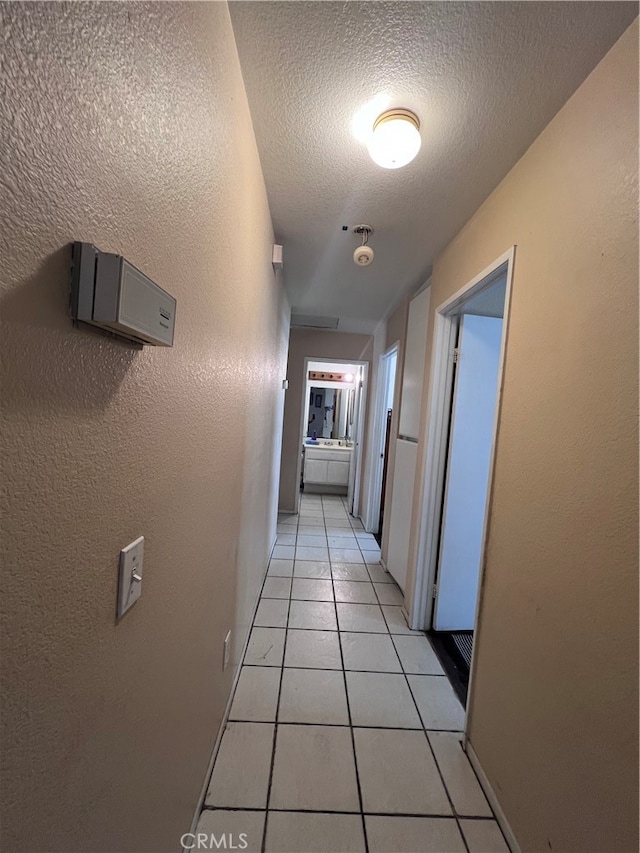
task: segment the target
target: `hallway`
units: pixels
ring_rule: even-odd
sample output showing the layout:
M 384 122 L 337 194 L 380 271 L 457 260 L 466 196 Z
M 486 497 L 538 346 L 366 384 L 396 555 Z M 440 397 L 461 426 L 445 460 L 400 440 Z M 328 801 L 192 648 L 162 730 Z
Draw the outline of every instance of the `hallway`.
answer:
M 248 851 L 346 853 L 369 850 L 373 853 L 443 853 L 461 851 L 498 853 L 509 850 L 460 743 L 465 715 L 424 634 L 409 630 L 401 611 L 402 593 L 379 563 L 378 543 L 347 512 L 341 497 L 304 495 L 298 516 L 279 516 L 277 544 L 266 577 L 226 728 L 222 739 L 197 832 L 239 843 L 244 832 Z

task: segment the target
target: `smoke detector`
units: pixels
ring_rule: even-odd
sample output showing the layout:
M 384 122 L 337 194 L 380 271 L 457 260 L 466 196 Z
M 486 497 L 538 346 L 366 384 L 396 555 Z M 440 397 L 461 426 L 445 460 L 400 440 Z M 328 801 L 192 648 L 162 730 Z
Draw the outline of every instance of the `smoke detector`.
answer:
M 372 248 L 367 245 L 370 234 L 373 233 L 373 227 L 366 225 L 359 225 L 353 229 L 354 233 L 362 237 L 362 244 L 354 251 L 353 256 L 354 263 L 358 266 L 364 267 L 370 265 L 374 259 L 374 252 Z

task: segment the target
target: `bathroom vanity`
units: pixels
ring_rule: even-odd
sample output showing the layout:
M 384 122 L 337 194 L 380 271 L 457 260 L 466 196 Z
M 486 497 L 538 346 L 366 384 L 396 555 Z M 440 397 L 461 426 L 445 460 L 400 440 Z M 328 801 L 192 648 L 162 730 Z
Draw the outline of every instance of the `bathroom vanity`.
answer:
M 347 494 L 353 447 L 330 440 L 320 439 L 319 444 L 309 444 L 305 443 L 303 451 L 304 455 L 303 466 L 303 481 L 305 490 L 312 491 L 316 488 L 321 491 Z

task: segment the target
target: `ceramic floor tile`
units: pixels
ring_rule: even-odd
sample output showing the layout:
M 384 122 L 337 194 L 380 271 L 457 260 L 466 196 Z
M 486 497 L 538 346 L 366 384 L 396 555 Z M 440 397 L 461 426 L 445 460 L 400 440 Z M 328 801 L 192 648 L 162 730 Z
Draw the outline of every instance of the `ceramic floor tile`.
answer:
M 319 531 L 324 534 L 325 528 L 324 520 L 319 518 L 309 519 L 311 518 L 305 518 L 298 527 L 298 534 L 319 535 Z
M 285 660 L 285 667 L 302 668 L 333 669 L 342 669 L 342 663 L 339 642 L 338 633 L 333 631 L 288 630 Z
M 348 517 L 347 513 L 343 510 L 337 509 L 330 507 L 324 507 L 324 516 L 326 521 L 332 521 L 337 519 L 341 520 L 348 521 Z
M 223 736 L 205 802 L 208 805 L 226 808 L 266 808 L 273 742 L 274 725 L 264 723 L 235 723 L 229 722 Z
M 294 562 L 294 568 L 293 573 L 295 578 L 308 578 L 331 579 L 331 567 L 329 561 L 312 561 L 302 560 Z
M 429 732 L 428 737 L 433 749 L 440 770 L 455 810 L 458 815 L 481 817 L 494 817 L 473 769 L 461 744 L 461 735 L 447 732 Z
M 460 824 L 469 849 L 469 853 L 509 853 L 509 848 L 496 821 L 494 820 L 467 820 L 461 819 Z
M 266 812 L 262 811 L 226 810 L 206 810 L 201 813 L 196 830 L 196 835 L 202 834 L 209 840 L 213 837 L 218 840 L 224 837 L 228 846 L 235 845 L 234 849 L 243 849 L 245 853 L 260 853 Z M 193 842 L 197 839 L 188 839 Z M 197 850 L 197 846 L 192 849 Z
M 424 636 L 396 635 L 393 641 L 403 666 L 404 672 L 412 674 L 437 675 L 444 675 L 444 671 L 437 658 L 429 641 Z
M 380 633 L 387 634 L 388 632 L 380 607 L 376 605 L 338 603 L 337 608 L 339 628 L 342 631 Z
M 464 727 L 464 711 L 447 678 L 435 676 L 409 675 L 407 677 L 422 719 L 425 728 L 437 730 L 453 730 L 462 731 Z
M 283 655 L 285 636 L 285 629 L 253 627 L 243 663 L 250 665 L 269 666 L 281 666 Z
M 338 527 L 328 524 L 329 529 L 327 535 L 336 541 L 333 544 L 337 543 L 336 547 L 342 547 L 340 543 L 345 540 L 348 542 L 355 540 L 355 535 L 350 526 L 346 527 Z
M 372 584 L 367 582 L 343 581 L 336 580 L 334 583 L 335 601 L 345 602 L 371 604 L 376 604 L 377 600 L 375 594 Z
M 279 668 L 269 667 L 248 666 L 242 668 L 228 719 L 257 722 L 275 722 L 276 716 L 281 672 Z
M 379 564 L 381 557 L 381 553 L 379 549 L 372 549 L 368 550 L 366 549 L 362 549 L 363 556 L 366 563 L 369 564 L 375 565 Z
M 291 592 L 292 599 L 318 601 L 334 601 L 333 585 L 332 581 L 328 579 L 313 579 L 294 577 Z
M 297 545 L 304 547 L 318 547 L 327 548 L 327 539 L 326 534 L 323 533 L 318 535 L 302 534 L 298 535 L 297 540 Z
M 352 563 L 364 563 L 362 554 L 359 549 L 335 548 L 330 548 L 329 551 L 331 562 Z
M 294 629 L 316 629 L 337 631 L 337 623 L 335 609 L 333 602 L 316 601 L 292 600 L 290 607 L 288 627 Z
M 270 806 L 275 809 L 296 809 L 324 811 L 339 810 L 349 812 L 360 811 L 351 735 L 348 727 L 279 725 L 278 729 L 271 789 Z
M 369 853 L 376 853 L 447 853 L 464 853 L 465 848 L 456 820 L 449 818 L 392 817 L 380 816 L 366 816 L 366 823 Z
M 270 562 L 267 574 L 268 577 L 291 577 L 293 573 L 294 560 L 274 559 L 272 558 Z
M 377 558 L 379 561 L 380 555 L 380 549 L 378 544 L 375 539 L 372 538 L 371 540 L 362 540 L 358 539 L 358 545 L 363 552 L 377 552 Z M 365 556 L 366 559 L 366 553 Z
M 302 723 L 348 725 L 349 719 L 343 673 L 338 671 L 312 670 L 285 668 L 283 672 L 278 719 L 280 723 Z
M 265 853 L 364 853 L 365 849 L 363 826 L 360 815 L 309 813 L 270 812 L 268 817 Z
M 418 636 L 423 636 L 423 632 L 419 631 L 413 631 L 408 628 L 406 620 L 402 612 L 401 607 L 389 605 L 382 605 L 382 611 L 391 634 L 404 634 Z
M 367 569 L 372 581 L 378 583 L 395 583 L 393 577 L 380 565 L 371 565 L 367 564 Z
M 362 522 L 358 519 L 351 519 L 351 525 L 355 531 L 364 531 L 364 528 Z
M 293 559 L 295 552 L 295 547 L 292 545 L 276 545 L 273 550 L 272 557 L 278 559 Z
M 268 576 L 265 580 L 262 593 L 262 598 L 271 598 L 288 599 L 290 595 L 292 581 L 290 577 Z
M 254 626 L 259 627 L 264 627 L 287 628 L 287 617 L 289 605 L 289 601 L 284 599 L 261 599 L 259 603 L 254 621 Z
M 294 546 L 296 543 L 296 533 L 281 534 L 277 534 L 276 544 L 284 546 Z
M 391 605 L 402 606 L 404 602 L 404 597 L 400 589 L 395 584 L 383 583 L 374 583 L 375 590 L 381 605 Z
M 423 731 L 391 731 L 355 728 L 354 732 L 356 757 L 365 813 L 397 813 L 423 815 L 451 815 L 451 808 L 435 762 Z
M 329 553 L 326 547 L 318 547 L 300 546 L 296 548 L 295 556 L 295 560 L 329 561 Z
M 345 535 L 345 536 L 333 534 L 328 534 L 328 544 L 330 548 L 342 548 L 357 549 L 358 545 L 357 541 L 353 535 Z
M 421 723 L 404 675 L 396 674 L 361 672 L 348 671 L 346 675 L 347 687 L 353 726 L 377 726 L 389 728 L 402 728 L 411 729 L 421 728 Z
M 291 515 L 279 515 L 277 520 L 278 524 L 282 524 L 290 526 L 298 524 L 299 518 L 297 514 Z
M 342 518 L 326 518 L 326 524 L 327 532 L 334 535 L 339 534 L 342 529 L 350 536 L 352 532 L 352 526 L 348 519 Z
M 390 636 L 381 634 L 369 634 L 342 632 L 340 636 L 345 670 L 352 670 L 401 673 L 402 670 Z
M 359 543 L 371 542 L 375 543 L 375 547 L 378 547 L 374 534 L 366 532 L 358 531 L 354 533 Z
M 296 533 L 296 529 L 295 529 L 297 525 L 291 524 L 284 524 L 279 521 L 276 527 L 276 531 L 279 535 L 279 533 Z
M 366 581 L 370 580 L 369 575 L 365 566 L 361 564 L 349 563 L 334 563 L 331 564 L 331 570 L 334 580 Z

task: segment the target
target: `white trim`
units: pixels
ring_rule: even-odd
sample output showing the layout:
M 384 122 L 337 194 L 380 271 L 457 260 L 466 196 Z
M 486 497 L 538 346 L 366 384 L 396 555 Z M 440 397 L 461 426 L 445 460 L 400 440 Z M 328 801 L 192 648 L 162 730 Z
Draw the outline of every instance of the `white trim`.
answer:
M 399 341 L 397 341 L 379 356 L 378 377 L 375 400 L 372 406 L 373 422 L 374 420 L 371 448 L 372 464 L 371 479 L 366 510 L 366 521 L 364 525 L 366 531 L 376 533 L 379 520 L 384 462 L 383 458 L 385 431 L 387 408 L 386 403 L 391 376 L 390 365 L 391 355 L 396 354 L 396 372 L 393 378 L 395 387 L 398 370 Z
M 491 807 L 499 826 L 512 853 L 521 853 L 521 849 L 504 813 L 497 797 L 487 777 L 471 744 L 467 742 L 464 747 L 470 762 L 475 772 L 481 787 Z
M 498 375 L 498 387 L 494 417 L 493 434 L 491 448 L 483 528 L 481 551 L 481 558 L 474 621 L 474 631 L 477 633 L 481 603 L 484 587 L 484 574 L 486 558 L 489 522 L 493 498 L 493 482 L 495 466 L 495 459 L 502 402 L 502 395 L 504 383 L 504 367 L 508 336 L 513 270 L 515 255 L 515 245 L 508 254 L 506 277 L 506 285 L 504 301 L 502 334 Z M 472 649 L 468 686 L 464 736 L 465 743 L 468 737 L 468 728 L 472 713 L 474 695 L 473 686 L 477 661 L 476 651 L 477 645 L 474 641 Z
M 513 265 L 515 250 L 513 246 L 438 307 L 435 312 L 426 436 L 426 447 L 419 518 L 417 558 L 411 596 L 407 603 L 411 629 L 426 630 L 430 629 L 433 612 L 433 598 L 430 592 L 434 583 L 438 557 L 437 553 L 448 436 L 447 414 L 450 403 L 452 368 L 450 353 L 455 343 L 455 314 L 468 299 L 493 284 L 498 270 L 506 265 L 507 276 L 496 409 L 487 495 L 491 495 L 495 457 L 495 445 L 502 395 L 504 359 L 507 336 Z M 487 499 L 482 546 L 482 558 L 479 585 L 481 591 L 486 542 L 487 523 L 490 499 Z M 476 628 L 480 597 L 479 593 L 476 609 Z M 472 696 L 470 680 L 468 696 Z M 472 676 L 474 661 L 472 657 Z
M 361 518 L 360 501 L 361 483 L 363 476 L 364 455 L 363 451 L 365 422 L 366 421 L 368 377 L 368 365 L 365 361 L 361 366 L 362 369 L 360 395 L 356 398 L 358 402 L 357 423 L 357 432 L 355 438 L 355 452 L 354 457 L 355 463 L 355 468 L 353 482 L 353 490 L 350 511 L 354 517 Z
M 267 574 L 269 565 L 277 540 L 277 533 L 273 539 L 259 587 L 249 626 L 229 695 L 221 721 L 205 776 L 203 785 L 192 822 L 187 834 L 195 834 L 204 803 L 223 734 L 226 726 L 235 694 L 251 632 Z M 182 853 L 191 853 L 190 849 L 184 848 Z

